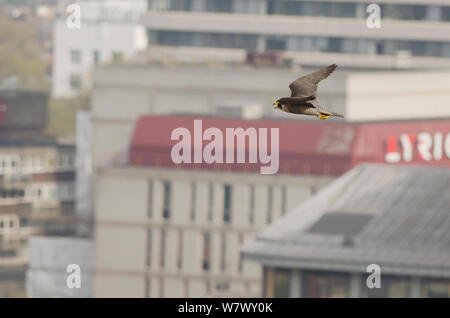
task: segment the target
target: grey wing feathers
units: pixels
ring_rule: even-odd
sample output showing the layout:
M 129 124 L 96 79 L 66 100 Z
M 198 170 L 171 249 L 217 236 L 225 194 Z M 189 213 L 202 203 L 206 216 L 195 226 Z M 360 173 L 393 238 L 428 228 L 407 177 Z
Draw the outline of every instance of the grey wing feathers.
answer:
M 322 80 L 326 78 L 337 68 L 337 64 L 333 64 L 325 68 L 315 72 L 299 78 L 290 84 L 289 87 L 291 91 L 291 97 L 306 97 L 314 95 L 315 96 L 317 88 L 317 84 Z

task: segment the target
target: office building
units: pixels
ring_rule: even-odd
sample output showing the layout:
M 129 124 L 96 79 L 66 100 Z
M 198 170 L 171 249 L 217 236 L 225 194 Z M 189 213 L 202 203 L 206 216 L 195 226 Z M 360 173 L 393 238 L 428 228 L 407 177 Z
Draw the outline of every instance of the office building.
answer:
M 262 271 L 258 266 L 240 257 L 239 246 L 250 240 L 261 230 L 302 204 L 336 178 L 362 162 L 390 163 L 394 165 L 424 165 L 446 167 L 450 166 L 450 134 L 448 120 L 407 121 L 372 123 L 313 122 L 278 120 L 244 120 L 190 116 L 143 116 L 138 119 L 129 144 L 115 154 L 124 161 L 110 162 L 109 166 L 97 166 L 95 174 L 95 272 L 94 297 L 132 296 L 137 297 L 204 297 L 216 295 L 225 296 L 260 296 Z M 194 132 L 194 120 L 202 120 L 203 131 L 212 128 L 219 129 L 225 137 L 227 128 L 242 128 L 246 131 L 279 128 L 279 168 L 276 175 L 260 175 L 261 164 L 237 163 L 187 163 L 175 164 L 171 156 L 172 147 L 177 143 L 170 136 L 175 129 L 182 127 Z M 248 159 L 250 149 L 247 143 L 243 149 Z M 308 136 L 308 138 L 290 138 L 286 136 Z M 322 198 L 322 204 L 329 202 Z
M 263 285 L 263 296 L 270 297 L 450 297 L 450 256 L 449 243 L 450 202 L 448 194 L 450 183 L 450 171 L 448 167 L 422 167 L 363 164 L 337 179 L 312 198 L 297 207 L 280 220 L 259 233 L 255 239 L 245 244 L 242 250 L 244 259 L 256 261 L 264 266 Z M 380 285 L 372 284 L 379 278 Z M 374 272 L 381 275 L 373 279 Z
M 345 67 L 369 69 L 424 69 L 450 67 L 450 39 L 448 30 L 450 26 L 450 3 L 445 0 L 384 0 L 376 2 L 380 11 L 374 11 L 372 1 L 364 0 L 333 0 L 315 1 L 293 0 L 149 0 L 149 10 L 142 23 L 147 27 L 150 50 L 156 54 L 160 51 L 174 59 L 183 59 L 188 52 L 210 58 L 215 55 L 218 60 L 223 59 L 225 53 L 232 60 L 245 58 L 245 52 L 250 51 L 266 52 L 271 51 L 284 52 L 284 56 L 302 65 L 323 66 L 333 62 Z M 382 19 L 380 28 L 368 28 L 378 16 Z

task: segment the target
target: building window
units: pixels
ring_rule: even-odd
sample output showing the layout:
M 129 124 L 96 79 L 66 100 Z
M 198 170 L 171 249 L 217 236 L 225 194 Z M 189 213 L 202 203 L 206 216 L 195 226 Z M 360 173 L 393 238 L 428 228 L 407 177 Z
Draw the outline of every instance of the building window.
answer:
M 166 238 L 166 231 L 164 228 L 161 232 L 161 242 L 160 259 L 160 268 L 163 269 L 165 265 L 165 256 Z
M 449 298 L 450 296 L 450 281 L 446 280 L 423 280 L 422 285 L 421 296 L 427 298 Z
M 149 268 L 151 266 L 151 262 L 152 244 L 152 234 L 151 230 L 147 230 L 147 247 L 146 251 L 147 251 L 146 260 L 146 264 Z
M 100 62 L 100 54 L 98 50 L 95 50 L 93 53 L 93 57 L 94 65 L 98 65 Z
M 221 260 L 220 265 L 221 263 L 221 268 L 222 272 L 225 272 L 226 268 L 226 262 L 225 264 L 226 256 L 226 235 L 227 234 L 223 233 L 221 239 Z
M 54 156 L 50 156 L 50 154 L 47 159 L 47 164 L 50 169 L 50 171 L 54 171 L 55 170 L 54 167 L 55 169 L 56 160 Z
M 208 271 L 210 267 L 211 244 L 211 236 L 209 232 L 205 232 L 204 234 L 203 232 L 203 251 L 202 268 L 204 271 Z
M 341 298 L 349 296 L 350 282 L 350 276 L 347 274 L 338 273 L 305 271 L 303 274 L 303 279 L 302 294 L 307 298 Z
M 179 230 L 178 233 L 178 243 L 177 260 L 177 266 L 180 271 L 182 269 L 183 261 L 182 263 L 183 249 L 183 234 L 181 230 Z
M 80 64 L 82 59 L 81 51 L 79 50 L 71 50 L 70 53 L 70 58 L 71 64 Z
M 74 156 L 75 158 L 75 154 L 74 153 L 70 153 L 68 156 L 68 166 L 70 167 L 74 167 L 75 163 Z
M 20 227 L 20 220 L 18 216 L 16 215 L 1 215 L 0 218 L 0 234 L 11 234 L 16 233 L 19 231 Z
M 267 222 L 269 225 L 272 221 L 273 203 L 273 187 L 271 186 L 269 186 L 268 193 L 268 207 Z
M 243 269 L 243 259 L 241 255 L 239 253 L 239 258 L 238 269 L 239 273 L 242 273 Z M 239 233 L 239 246 L 242 246 L 244 242 L 244 237 L 242 233 Z
M 188 298 L 189 296 L 189 281 L 188 279 L 184 279 L 183 282 L 184 294 L 184 298 Z
M 208 216 L 208 220 L 211 222 L 213 218 L 213 208 L 214 190 L 214 186 L 211 182 L 211 184 L 209 184 L 209 195 Z
M 170 182 L 166 181 L 163 184 L 164 191 L 163 204 L 163 218 L 166 220 L 170 219 L 171 191 L 171 186 Z
M 216 290 L 221 291 L 225 291 L 229 289 L 229 282 L 225 281 L 220 281 L 222 282 L 217 282 L 216 285 Z
M 151 289 L 150 283 L 150 279 L 148 276 L 145 281 L 145 296 L 146 298 L 150 298 L 150 291 L 151 293 L 150 287 Z
M 255 201 L 255 189 L 254 185 L 251 185 L 250 190 L 250 199 L 249 216 L 249 223 L 252 224 L 254 223 L 254 219 Z
M 264 268 L 264 296 L 270 298 L 288 298 L 290 290 L 290 277 L 291 271 L 284 269 L 280 269 Z
M 409 297 L 410 293 L 410 279 L 402 277 L 396 277 L 383 275 L 381 284 L 381 288 L 374 288 L 368 290 L 368 298 L 402 298 Z M 363 282 L 365 285 L 365 278 Z
M 267 50 L 286 50 L 286 43 L 287 39 L 282 37 L 277 37 L 275 38 L 268 38 L 266 41 L 266 46 Z
M 191 189 L 191 210 L 190 217 L 191 221 L 194 221 L 195 219 L 196 201 L 196 194 L 197 190 L 196 187 L 196 183 L 194 182 L 192 182 Z
M 151 43 L 156 45 L 201 47 L 222 48 L 236 48 L 252 50 L 257 49 L 258 35 L 250 34 L 240 34 L 218 33 L 192 32 L 178 31 L 157 31 L 151 32 L 149 36 Z
M 230 223 L 231 219 L 231 186 L 229 185 L 225 185 L 224 188 L 224 209 L 223 220 L 226 224 Z
M 150 180 L 148 183 L 148 209 L 147 214 L 149 218 L 151 218 L 153 213 L 153 189 L 154 185 L 153 180 Z
M 79 90 L 81 87 L 81 75 L 77 73 L 73 73 L 71 74 L 70 75 L 70 85 L 71 89 L 75 90 Z

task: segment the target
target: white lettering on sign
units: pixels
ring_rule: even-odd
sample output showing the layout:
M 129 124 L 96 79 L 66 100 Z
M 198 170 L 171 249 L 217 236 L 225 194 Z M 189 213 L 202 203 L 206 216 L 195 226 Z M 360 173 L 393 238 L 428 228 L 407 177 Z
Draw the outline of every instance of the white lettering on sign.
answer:
M 410 136 L 406 134 L 402 134 L 400 137 L 401 144 L 403 151 L 403 160 L 407 162 L 409 162 L 412 160 L 413 156 L 413 142 L 410 137 Z
M 445 159 L 450 159 L 450 132 L 445 135 L 440 132 L 435 133 L 421 132 L 416 137 L 406 134 L 401 134 L 399 138 L 395 137 L 388 137 L 386 141 L 386 146 L 385 161 L 389 163 L 410 162 L 415 159 L 426 161 L 437 161 Z
M 418 141 L 417 148 L 420 156 L 422 160 L 428 161 L 432 160 L 432 157 L 431 150 L 433 142 L 432 141 L 432 136 L 428 133 L 420 133 L 418 136 Z

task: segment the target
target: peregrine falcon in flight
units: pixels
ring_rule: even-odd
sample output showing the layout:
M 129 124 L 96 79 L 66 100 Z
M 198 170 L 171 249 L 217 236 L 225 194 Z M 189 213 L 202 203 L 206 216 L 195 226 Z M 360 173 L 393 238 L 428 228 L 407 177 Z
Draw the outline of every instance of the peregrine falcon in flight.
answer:
M 337 67 L 336 63 L 325 68 L 315 72 L 299 78 L 291 83 L 289 87 L 291 91 L 291 96 L 281 98 L 274 102 L 274 109 L 280 109 L 286 112 L 298 114 L 312 115 L 324 120 L 331 116 L 334 117 L 344 118 L 344 115 L 327 110 L 319 105 L 317 98 L 317 88 L 318 84 L 321 80 L 326 79 Z

